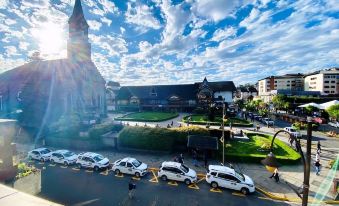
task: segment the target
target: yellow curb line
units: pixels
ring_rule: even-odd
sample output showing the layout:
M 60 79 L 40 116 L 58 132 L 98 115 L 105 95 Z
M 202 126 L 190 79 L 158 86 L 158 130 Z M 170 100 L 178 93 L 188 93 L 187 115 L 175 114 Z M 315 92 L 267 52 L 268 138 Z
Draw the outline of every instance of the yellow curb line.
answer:
M 158 183 L 158 179 L 157 176 L 156 176 L 154 171 L 151 171 L 154 177 L 153 178 L 149 180 L 149 182 Z
M 120 174 L 116 174 L 115 177 L 123 178 L 124 176 L 121 172 Z
M 188 188 L 198 190 L 200 189 L 197 184 L 193 183 L 194 184 L 190 184 L 188 187 Z
M 85 172 L 89 173 L 93 173 L 93 170 L 85 170 Z
M 289 201 L 289 199 L 284 197 L 279 197 L 272 194 L 256 186 L 256 190 L 257 190 L 262 193 L 266 196 L 272 199 L 277 200 L 285 201 Z
M 106 170 L 102 172 L 99 174 L 107 176 L 109 172 L 110 171 Z
M 141 178 L 139 177 L 133 176 L 132 179 L 135 180 L 139 181 Z
M 223 191 L 218 188 L 214 189 L 216 188 L 214 188 L 210 189 L 210 192 L 221 193 L 223 193 L 221 192 Z
M 178 186 L 178 183 L 175 181 L 170 181 L 169 180 L 168 185 L 177 186 Z
M 80 171 L 80 169 L 76 167 L 75 167 L 71 169 L 75 171 Z
M 68 166 L 60 166 L 60 168 L 68 168 Z
M 247 196 L 243 194 L 238 192 L 233 192 L 232 195 L 244 197 L 245 197 Z

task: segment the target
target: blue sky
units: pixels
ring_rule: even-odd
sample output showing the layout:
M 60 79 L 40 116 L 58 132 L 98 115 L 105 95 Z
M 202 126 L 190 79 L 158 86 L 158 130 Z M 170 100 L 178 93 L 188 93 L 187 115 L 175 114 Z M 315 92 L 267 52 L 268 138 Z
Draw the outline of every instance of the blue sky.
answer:
M 82 0 L 85 16 L 90 26 L 89 36 L 92 47 L 92 59 L 106 80 L 118 81 L 125 85 L 188 83 L 200 81 L 206 76 L 209 81 L 233 80 L 236 84 L 253 83 L 263 77 L 288 73 L 309 72 L 316 70 L 339 66 L 339 5 L 337 0 L 281 0 L 277 1 L 263 0 L 152 0 L 140 1 L 114 0 Z M 32 52 L 39 51 L 45 59 L 65 58 L 68 29 L 67 20 L 71 13 L 75 0 L 0 0 L 0 73 L 25 63 Z

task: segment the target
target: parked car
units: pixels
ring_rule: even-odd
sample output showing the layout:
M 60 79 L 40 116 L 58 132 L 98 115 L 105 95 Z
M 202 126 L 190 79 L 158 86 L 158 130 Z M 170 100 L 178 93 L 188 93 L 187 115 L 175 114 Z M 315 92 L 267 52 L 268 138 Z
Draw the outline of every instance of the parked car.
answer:
M 68 165 L 74 164 L 77 160 L 78 156 L 74 153 L 68 150 L 57 150 L 51 153 L 50 159 L 51 163 L 58 163 L 63 164 L 67 166 Z
M 339 128 L 339 122 L 329 122 L 328 124 L 333 127 Z
M 262 120 L 262 116 L 258 115 L 254 115 L 254 119 L 258 121 L 261 121 Z
M 286 132 L 291 134 L 295 136 L 296 137 L 300 138 L 301 136 L 300 132 L 299 132 L 295 129 L 291 127 L 285 127 L 284 129 Z
M 197 181 L 197 175 L 195 171 L 189 168 L 183 164 L 176 162 L 171 162 L 167 161 L 169 162 L 163 162 L 158 172 L 158 177 L 162 177 L 160 178 L 165 181 L 169 179 L 170 180 L 181 181 L 188 185 Z
M 262 121 L 263 123 L 269 126 L 273 126 L 274 125 L 274 121 L 272 119 L 268 118 L 263 118 Z
M 86 152 L 84 153 L 80 153 L 76 161 L 76 165 L 80 168 L 84 167 L 85 168 L 91 168 L 97 171 L 100 169 L 104 169 L 109 167 L 109 159 L 104 157 L 101 155 L 96 153 L 90 152 Z
M 318 117 L 314 117 L 316 118 L 313 118 L 313 122 L 319 124 L 326 124 L 326 122 L 327 122 L 325 118 Z
M 134 158 L 129 157 L 125 157 L 127 158 L 120 159 L 114 162 L 111 170 L 118 174 L 120 173 L 131 174 L 136 176 L 137 177 L 143 176 L 148 173 L 147 172 L 148 165 Z
M 248 176 L 236 171 L 233 169 L 225 166 L 215 165 L 209 165 L 208 169 L 208 173 L 206 175 L 206 181 L 214 188 L 221 187 L 240 191 L 244 194 L 253 193 L 255 190 L 255 188 L 253 180 L 249 177 Z
M 50 159 L 51 153 L 52 151 L 46 148 L 38 148 L 28 152 L 28 157 L 29 159 L 33 159 L 38 160 L 44 162 L 44 161 L 48 161 Z

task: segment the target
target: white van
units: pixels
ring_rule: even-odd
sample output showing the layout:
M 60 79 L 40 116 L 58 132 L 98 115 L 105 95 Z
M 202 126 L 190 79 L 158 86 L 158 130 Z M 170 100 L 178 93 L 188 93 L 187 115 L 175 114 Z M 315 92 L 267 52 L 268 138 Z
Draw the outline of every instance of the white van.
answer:
M 246 175 L 243 174 L 238 172 L 231 168 L 225 166 L 215 165 L 210 165 L 208 169 L 208 173 L 206 175 L 206 181 L 214 188 L 221 187 L 240 191 L 244 194 L 253 193 L 255 190 L 254 184 L 252 179 Z
M 165 181 L 168 179 L 172 180 L 185 182 L 185 184 L 189 185 L 197 181 L 197 175 L 195 171 L 189 168 L 183 164 L 176 162 L 163 162 L 158 173 L 158 177 Z

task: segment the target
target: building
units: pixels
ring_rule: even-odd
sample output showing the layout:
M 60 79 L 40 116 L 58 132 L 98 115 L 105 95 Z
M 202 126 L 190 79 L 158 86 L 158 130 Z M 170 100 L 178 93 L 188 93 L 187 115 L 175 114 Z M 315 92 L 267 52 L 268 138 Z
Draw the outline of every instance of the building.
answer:
M 304 82 L 303 77 L 304 75 L 300 73 L 296 74 L 287 74 L 280 76 L 274 76 L 274 81 L 273 90 L 282 90 L 299 91 L 303 91 L 304 89 Z
M 206 78 L 202 82 L 191 84 L 165 85 L 132 86 L 122 86 L 116 98 L 118 110 L 133 111 L 149 110 L 156 111 L 167 111 L 186 112 L 190 112 L 199 107 L 204 109 L 214 102 L 225 102 L 232 103 L 234 93 L 236 90 L 234 83 L 231 81 L 208 82 Z
M 237 89 L 237 93 L 236 98 L 239 99 L 243 100 L 254 99 L 252 98 L 258 96 L 258 90 L 253 86 L 247 86 L 245 87 L 241 87 Z
M 16 149 L 15 144 L 12 143 L 13 141 L 14 136 L 16 132 L 16 121 L 12 120 L 0 119 L 0 181 L 4 181 L 9 180 L 15 177 L 17 173 L 16 163 Z
M 45 61 L 41 60 L 37 60 L 30 62 L 1 74 L 0 77 L 1 115 L 9 116 L 19 109 L 22 111 L 19 118 L 19 122 L 23 126 L 38 128 L 42 128 L 57 120 L 63 115 L 74 113 L 84 116 L 92 115 L 95 116 L 106 116 L 106 96 L 105 81 L 97 69 L 91 58 L 91 45 L 88 38 L 88 25 L 84 16 L 80 0 L 76 0 L 72 14 L 68 20 L 69 32 L 67 47 L 68 55 L 66 59 L 51 60 Z
M 338 95 L 339 93 L 339 68 L 333 68 L 331 69 L 318 71 L 310 74 L 305 75 L 304 80 L 305 78 L 304 90 L 307 91 L 318 91 L 323 95 Z
M 258 82 L 258 95 L 261 96 L 265 95 L 269 93 L 270 93 L 271 90 L 274 90 L 274 76 L 269 76 L 271 77 L 267 77 L 263 79 L 260 79 Z
M 118 82 L 108 81 L 106 85 L 106 92 L 107 110 L 110 111 L 115 111 L 116 109 L 116 97 L 120 89 L 121 88 L 119 83 Z

